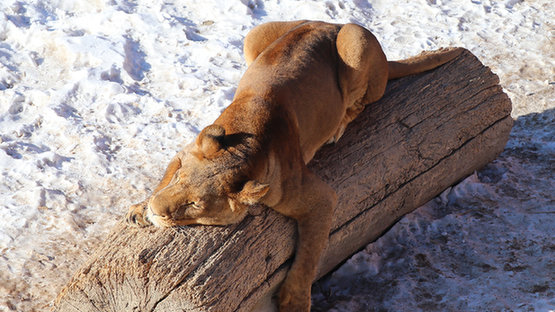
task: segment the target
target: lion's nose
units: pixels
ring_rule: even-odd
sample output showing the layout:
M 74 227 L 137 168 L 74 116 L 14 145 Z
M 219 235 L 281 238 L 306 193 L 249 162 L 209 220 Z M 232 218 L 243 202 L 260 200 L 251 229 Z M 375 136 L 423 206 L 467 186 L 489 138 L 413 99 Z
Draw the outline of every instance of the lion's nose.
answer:
M 170 210 L 168 206 L 162 198 L 161 199 L 159 195 L 153 195 L 150 199 L 148 205 L 148 209 L 150 213 L 152 216 L 163 217 L 169 217 L 170 215 Z

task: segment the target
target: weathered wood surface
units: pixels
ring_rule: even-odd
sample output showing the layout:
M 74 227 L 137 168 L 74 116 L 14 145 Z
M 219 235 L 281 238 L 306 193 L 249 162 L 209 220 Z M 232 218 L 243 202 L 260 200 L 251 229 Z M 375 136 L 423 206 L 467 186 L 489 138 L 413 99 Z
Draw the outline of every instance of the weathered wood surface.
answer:
M 339 198 L 328 246 L 320 262 L 318 278 L 377 237 L 403 215 L 422 205 L 461 179 L 495 159 L 504 148 L 512 125 L 510 101 L 498 84 L 498 77 L 485 67 L 468 51 L 452 62 L 426 73 L 390 82 L 385 96 L 378 102 L 370 105 L 350 126 L 337 144 L 324 147 L 308 166 L 338 191 Z M 238 224 L 225 227 L 193 226 L 174 229 L 134 228 L 119 221 L 96 253 L 82 265 L 58 296 L 55 311 L 245 311 L 267 307 L 271 292 L 276 290 L 286 273 L 295 249 L 295 223 L 268 208 L 254 207 L 245 220 Z

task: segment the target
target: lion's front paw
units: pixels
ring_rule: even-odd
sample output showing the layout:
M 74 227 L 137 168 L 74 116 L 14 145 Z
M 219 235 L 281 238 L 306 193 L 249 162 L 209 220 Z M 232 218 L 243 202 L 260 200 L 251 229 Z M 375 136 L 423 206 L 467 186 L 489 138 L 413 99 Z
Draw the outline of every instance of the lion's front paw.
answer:
M 311 304 L 310 287 L 302 287 L 299 285 L 295 285 L 296 283 L 290 281 L 290 279 L 286 279 L 281 287 L 279 299 L 279 312 L 309 312 Z
M 142 202 L 138 204 L 136 204 L 131 206 L 126 216 L 126 221 L 130 224 L 136 226 L 147 226 L 152 224 L 146 219 L 145 211 L 146 212 L 148 205 L 146 202 Z

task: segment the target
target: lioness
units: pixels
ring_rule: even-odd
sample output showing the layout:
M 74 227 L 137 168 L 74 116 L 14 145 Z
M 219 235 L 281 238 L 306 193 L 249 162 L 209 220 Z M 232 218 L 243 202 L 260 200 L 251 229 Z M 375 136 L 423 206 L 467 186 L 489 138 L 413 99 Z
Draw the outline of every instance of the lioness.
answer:
M 224 225 L 242 221 L 250 204 L 261 203 L 297 220 L 299 240 L 295 260 L 281 288 L 279 298 L 280 311 L 310 311 L 310 290 L 320 255 L 326 243 L 337 198 L 335 191 L 307 169 L 306 165 L 323 144 L 338 141 L 347 126 L 363 109 L 365 105 L 382 98 L 388 80 L 424 71 L 438 66 L 454 58 L 462 52 L 461 48 L 444 49 L 434 52 L 428 52 L 404 61 L 388 62 L 376 38 L 363 27 L 353 24 L 341 25 L 309 21 L 266 23 L 255 28 L 245 37 L 244 54 L 249 66 L 238 87 L 233 101 L 215 122 L 201 131 L 195 141 L 172 159 L 161 181 L 148 201 L 131 206 L 126 219 L 132 224 L 168 227 L 188 224 Z

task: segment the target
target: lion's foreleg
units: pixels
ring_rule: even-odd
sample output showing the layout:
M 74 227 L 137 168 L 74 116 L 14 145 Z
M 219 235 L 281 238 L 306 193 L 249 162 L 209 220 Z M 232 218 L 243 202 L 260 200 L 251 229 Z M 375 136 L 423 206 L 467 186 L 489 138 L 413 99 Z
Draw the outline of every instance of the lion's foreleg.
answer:
M 157 193 L 168 185 L 179 168 L 181 168 L 181 153 L 179 153 L 171 160 L 160 182 L 153 192 L 153 195 Z
M 149 199 L 131 206 L 125 218 L 128 223 L 139 226 L 146 226 L 151 224 L 145 217 L 145 213 L 148 207 L 148 203 Z M 175 156 L 170 162 L 160 182 L 153 192 L 153 195 L 157 193 L 168 185 L 179 168 L 181 168 L 181 160 L 184 152 L 182 151 Z
M 337 197 L 334 190 L 317 177 L 310 173 L 309 178 L 303 178 L 302 197 L 296 210 L 304 214 L 296 216 L 298 229 L 298 241 L 295 259 L 291 268 L 284 282 L 281 287 L 279 303 L 281 312 L 292 311 L 310 311 L 311 298 L 310 296 L 311 286 L 315 276 L 320 256 L 327 242 L 331 225 L 333 209 L 337 201 Z

